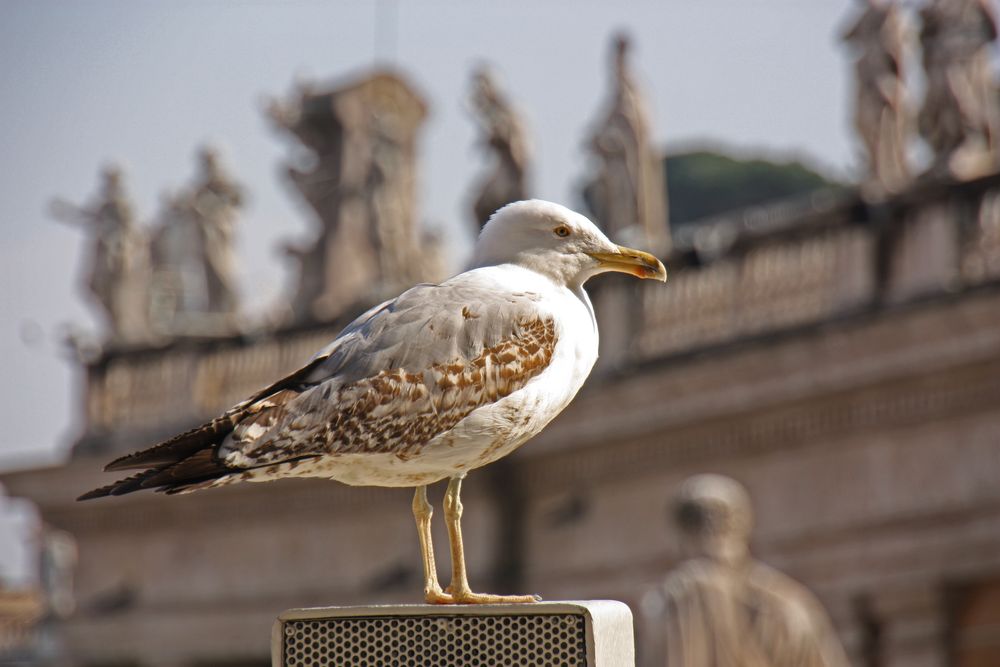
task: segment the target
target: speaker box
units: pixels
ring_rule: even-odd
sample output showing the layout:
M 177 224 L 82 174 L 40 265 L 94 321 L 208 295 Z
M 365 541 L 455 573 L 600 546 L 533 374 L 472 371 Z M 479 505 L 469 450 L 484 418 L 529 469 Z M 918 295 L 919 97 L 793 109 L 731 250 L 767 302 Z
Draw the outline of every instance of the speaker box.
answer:
M 625 604 L 616 601 L 596 600 L 503 605 L 390 605 L 299 609 L 282 612 L 274 625 L 272 639 L 272 663 L 273 667 L 395 666 L 448 667 L 526 666 L 539 667 L 634 667 L 634 643 L 631 611 Z

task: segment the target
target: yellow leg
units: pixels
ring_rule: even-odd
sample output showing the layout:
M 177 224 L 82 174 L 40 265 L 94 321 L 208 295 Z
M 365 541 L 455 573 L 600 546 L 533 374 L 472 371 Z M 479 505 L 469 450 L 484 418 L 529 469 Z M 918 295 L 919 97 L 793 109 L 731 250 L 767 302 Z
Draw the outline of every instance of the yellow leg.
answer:
M 416 488 L 413 500 L 412 509 L 416 521 L 423 563 L 425 600 L 429 603 L 452 603 L 452 598 L 442 590 L 438 581 L 433 549 L 433 544 L 431 530 L 431 521 L 433 513 L 433 509 L 427 499 L 426 486 L 421 486 Z
M 464 604 L 513 603 L 529 603 L 538 601 L 540 597 L 529 595 L 498 595 L 473 593 L 469 588 L 460 523 L 463 509 L 460 498 L 461 485 L 464 475 L 450 479 L 444 501 L 444 511 L 451 549 L 452 571 L 452 581 L 447 590 L 451 597 L 450 602 Z

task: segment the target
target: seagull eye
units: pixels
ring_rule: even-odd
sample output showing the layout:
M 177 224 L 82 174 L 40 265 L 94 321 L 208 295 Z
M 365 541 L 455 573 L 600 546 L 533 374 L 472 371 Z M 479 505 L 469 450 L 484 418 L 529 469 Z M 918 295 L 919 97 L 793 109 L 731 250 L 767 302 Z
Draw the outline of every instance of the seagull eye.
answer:
M 561 225 L 553 230 L 556 236 L 563 238 L 570 236 L 570 231 L 568 227 Z

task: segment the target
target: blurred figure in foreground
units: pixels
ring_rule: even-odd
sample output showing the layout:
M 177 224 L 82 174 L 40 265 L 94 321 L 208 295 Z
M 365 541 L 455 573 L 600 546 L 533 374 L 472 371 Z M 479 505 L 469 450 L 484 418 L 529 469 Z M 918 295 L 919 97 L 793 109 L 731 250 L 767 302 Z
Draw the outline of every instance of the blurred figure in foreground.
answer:
M 717 475 L 699 475 L 684 482 L 675 500 L 674 515 L 688 559 L 668 575 L 662 586 L 665 623 L 663 636 L 668 667 L 845 667 L 849 664 L 823 608 L 807 589 L 785 575 L 751 558 L 748 547 L 753 518 L 749 495 L 737 481 Z

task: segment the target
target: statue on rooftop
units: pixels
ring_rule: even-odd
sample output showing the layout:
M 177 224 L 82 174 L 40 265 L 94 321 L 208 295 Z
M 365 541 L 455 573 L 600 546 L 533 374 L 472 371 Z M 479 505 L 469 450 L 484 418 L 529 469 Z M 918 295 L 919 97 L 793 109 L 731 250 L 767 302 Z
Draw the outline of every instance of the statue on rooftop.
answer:
M 189 192 L 183 190 L 162 193 L 160 208 L 154 223 L 150 243 L 151 267 L 150 312 L 151 326 L 157 332 L 169 335 L 181 333 L 184 328 L 180 321 L 186 312 L 200 310 L 198 298 L 204 290 L 199 290 L 200 263 L 199 258 L 201 253 L 199 234 L 193 221 L 193 202 Z
M 216 335 L 230 333 L 234 327 L 238 303 L 234 231 L 244 192 L 221 167 L 217 151 L 204 146 L 198 153 L 199 173 L 190 187 L 163 195 L 160 210 L 152 232 L 151 249 L 152 267 L 150 315 L 154 330 L 161 335 Z
M 361 304 L 378 301 L 430 276 L 419 229 L 416 190 L 418 173 L 417 142 L 427 111 L 425 101 L 403 78 L 389 71 L 377 71 L 334 87 L 321 87 L 301 82 L 288 100 L 271 100 L 266 112 L 275 127 L 297 139 L 298 146 L 287 172 L 290 182 L 314 212 L 317 229 L 309 241 L 282 244 L 285 252 L 298 266 L 297 286 L 290 302 L 290 318 L 299 321 L 328 321 Z
M 612 65 L 613 88 L 608 109 L 588 143 L 589 150 L 598 158 L 600 166 L 596 179 L 587 189 L 588 204 L 597 222 L 606 233 L 622 242 L 647 246 L 662 254 L 670 249 L 670 239 L 666 200 L 666 186 L 661 157 L 652 144 L 652 133 L 646 101 L 637 84 L 629 62 L 631 43 L 625 35 L 619 35 L 614 42 Z
M 365 195 L 370 223 L 370 230 L 380 277 L 378 297 L 387 296 L 398 286 L 416 281 L 414 258 L 417 240 L 414 228 L 404 223 L 408 217 L 409 193 L 401 185 L 413 176 L 406 159 L 405 148 L 407 138 L 402 123 L 394 112 L 373 111 L 370 120 L 370 158 L 365 185 Z
M 41 525 L 37 537 L 39 554 L 39 579 L 46 598 L 49 615 L 57 619 L 65 619 L 71 616 L 76 607 L 74 591 L 74 577 L 78 562 L 78 553 L 77 542 L 71 533 L 46 525 Z
M 822 606 L 806 588 L 785 575 L 751 558 L 748 547 L 753 519 L 749 495 L 734 479 L 716 475 L 699 475 L 684 481 L 675 500 L 674 517 L 688 559 L 669 574 L 661 587 L 665 624 L 663 637 L 668 667 L 847 667 L 848 661 Z
M 530 156 L 530 147 L 522 117 L 497 86 L 491 71 L 484 66 L 473 73 L 472 92 L 469 98 L 469 105 L 479 125 L 482 135 L 479 143 L 490 151 L 492 165 L 477 187 L 478 193 L 473 204 L 473 211 L 480 230 L 494 212 L 506 204 L 528 198 L 527 173 Z
M 57 198 L 51 204 L 51 212 L 57 219 L 85 227 L 93 237 L 93 248 L 90 255 L 86 282 L 88 289 L 102 309 L 108 326 L 110 339 L 115 342 L 133 342 L 144 339 L 147 333 L 147 291 L 148 251 L 146 238 L 136 224 L 134 211 L 125 189 L 123 172 L 119 166 L 111 165 L 104 168 L 101 175 L 101 190 L 94 204 L 87 206 L 77 206 Z
M 204 146 L 199 153 L 200 174 L 191 193 L 191 210 L 200 235 L 200 259 L 203 266 L 205 285 L 205 312 L 234 315 L 237 308 L 237 263 L 234 251 L 234 235 L 238 212 L 244 201 L 243 189 L 226 172 L 220 164 L 218 150 Z
M 907 142 L 912 126 L 911 114 L 907 106 L 907 94 L 903 72 L 905 36 L 898 7 L 892 2 L 885 4 L 875 0 L 867 0 L 864 10 L 843 36 L 843 40 L 857 55 L 855 62 L 855 94 L 854 125 L 863 146 L 867 175 L 861 189 L 873 198 L 900 192 L 912 181 L 907 154 Z
M 922 26 L 920 38 L 927 81 L 927 93 L 919 117 L 919 130 L 935 154 L 929 173 L 944 174 L 961 179 L 970 178 L 993 171 L 998 164 L 998 135 L 1000 131 L 1000 97 L 991 64 L 990 50 L 998 35 L 996 16 L 987 0 L 935 0 L 921 10 Z

